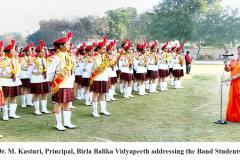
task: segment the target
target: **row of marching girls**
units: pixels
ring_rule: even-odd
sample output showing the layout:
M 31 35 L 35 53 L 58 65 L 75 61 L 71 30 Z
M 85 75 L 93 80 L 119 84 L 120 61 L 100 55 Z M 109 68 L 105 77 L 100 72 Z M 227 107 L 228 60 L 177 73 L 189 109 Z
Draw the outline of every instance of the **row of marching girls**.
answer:
M 44 56 L 45 56 L 43 48 L 43 44 L 40 44 L 35 50 L 37 54 L 35 58 L 30 57 L 33 45 L 34 44 L 30 44 L 23 49 L 25 53 L 22 57 L 17 57 L 15 51 L 15 42 L 16 41 L 12 40 L 10 45 L 9 45 L 4 48 L 1 45 L 1 57 L 0 80 L 4 96 L 5 101 L 3 109 L 3 120 L 9 120 L 9 118 L 13 118 L 17 119 L 21 117 L 16 114 L 17 104 L 16 100 L 17 96 L 21 95 L 22 101 L 22 107 L 26 107 L 26 105 L 34 105 L 35 110 L 34 113 L 37 114 L 41 114 L 39 111 L 39 100 L 41 100 L 42 108 L 42 113 L 51 113 L 47 109 L 47 95 L 50 91 L 50 82 L 47 80 L 46 73 L 47 62 Z
M 173 80 L 176 88 L 182 88 L 179 81 L 183 74 L 181 48 L 181 46 L 169 48 L 169 42 L 165 43 L 161 48 L 162 52 L 157 52 L 157 43 L 155 42 L 150 45 L 150 53 L 146 49 L 147 44 L 138 44 L 136 53 L 132 48 L 132 44 L 128 39 L 122 43 L 122 47 L 117 53 L 116 46 L 116 41 L 113 41 L 108 44 L 106 42 L 106 36 L 102 42 L 98 43 L 83 43 L 76 52 L 75 85 L 76 99 L 80 100 L 84 100 L 86 105 L 93 107 L 93 117 L 99 117 L 98 110 L 98 105 L 97 101 L 100 101 L 101 112 L 102 112 L 106 115 L 110 115 L 106 108 L 106 102 L 118 100 L 113 96 L 116 95 L 115 88 L 116 84 L 119 82 L 120 86 L 120 90 L 125 98 L 135 97 L 132 94 L 132 90 L 138 91 L 140 95 L 146 95 L 147 93 L 145 89 L 146 82 L 149 81 L 149 93 L 157 92 L 158 81 L 159 82 L 161 91 L 168 90 L 166 81 L 169 75 L 174 77 Z
M 56 122 L 56 128 L 59 130 L 65 130 L 65 127 L 72 128 L 76 127 L 70 121 L 72 113 L 71 108 L 74 97 L 74 82 L 76 87 L 76 98 L 85 100 L 87 105 L 92 106 L 93 111 L 92 114 L 95 117 L 99 117 L 98 107 L 100 104 L 101 112 L 105 115 L 111 115 L 107 110 L 107 101 L 115 101 L 114 95 L 116 94 L 115 87 L 119 80 L 120 90 L 125 98 L 133 97 L 132 90 L 138 91 L 140 95 L 146 95 L 146 82 L 149 81 L 149 92 L 152 93 L 157 91 L 158 80 L 160 83 L 160 90 L 167 90 L 166 78 L 169 76 L 169 69 L 172 63 L 175 88 L 181 88 L 180 77 L 183 76 L 181 53 L 181 47 L 177 47 L 170 51 L 167 43 L 162 46 L 162 52 L 157 52 L 157 43 L 150 44 L 150 53 L 146 49 L 146 44 L 137 44 L 137 52 L 132 49 L 132 44 L 128 39 L 122 43 L 122 47 L 117 53 L 116 46 L 116 41 L 112 41 L 108 45 L 106 37 L 101 42 L 88 44 L 83 43 L 76 53 L 76 57 L 70 52 L 72 35 L 70 33 L 66 36 L 53 42 L 55 54 L 46 59 L 45 47 L 43 41 L 33 50 L 33 44 L 27 45 L 24 49 L 24 55 L 18 59 L 14 56 L 15 43 L 12 40 L 12 44 L 4 48 L 4 52 L 7 56 L 2 56 L 0 78 L 5 101 L 3 107 L 3 119 L 7 121 L 9 117 L 16 118 L 21 118 L 16 113 L 16 97 L 22 94 L 22 106 L 33 105 L 35 114 L 39 115 L 43 113 L 49 114 L 47 107 L 47 96 L 51 91 L 52 86 L 53 95 L 52 99 L 55 103 L 54 111 Z M 64 124 L 62 124 L 62 107 L 63 109 Z M 32 57 L 32 51 L 36 52 L 34 57 Z M 8 116 L 8 110 L 10 111 Z
M 91 106 L 92 105 L 93 97 L 93 91 L 92 91 L 94 87 L 90 87 L 92 83 L 91 84 L 91 79 L 99 75 L 95 76 L 94 69 L 97 65 L 95 64 L 98 62 L 99 56 L 98 57 L 100 47 L 104 47 L 103 51 L 107 58 L 111 60 L 108 65 L 107 67 L 108 73 L 108 78 L 101 77 L 106 81 L 107 79 L 107 84 L 108 89 L 104 89 L 104 93 L 106 90 L 106 96 L 105 94 L 106 101 L 111 101 L 111 100 L 115 101 L 114 95 L 116 94 L 115 89 L 115 85 L 117 82 L 117 74 L 118 66 L 117 68 L 118 56 L 116 50 L 116 41 L 112 41 L 107 46 L 106 43 L 94 43 L 86 45 L 86 43 L 83 43 L 77 51 L 76 55 L 77 63 L 76 61 L 75 76 L 76 74 L 75 82 L 77 86 L 76 95 L 76 99 L 80 100 L 84 100 L 85 98 L 85 105 Z M 104 45 L 105 46 L 101 46 L 99 45 Z M 102 102 L 103 104 L 106 102 Z M 105 39 L 104 41 L 106 41 L 106 38 Z
M 68 42 L 71 36 L 72 35 L 68 35 L 68 36 L 54 42 L 54 46 L 57 48 L 58 52 L 57 54 L 53 56 L 51 62 L 46 58 L 44 42 L 41 40 L 39 45 L 33 51 L 33 44 L 30 44 L 24 48 L 24 55 L 17 57 L 15 51 L 15 42 L 13 39 L 10 44 L 4 48 L 2 41 L 0 44 L 1 61 L 0 66 L 0 78 L 1 90 L 3 94 L 1 97 L 1 105 L 0 105 L 3 110 L 3 120 L 7 121 L 11 118 L 19 119 L 21 117 L 16 114 L 17 106 L 17 96 L 21 95 L 22 101 L 22 107 L 26 107 L 26 105 L 34 105 L 34 112 L 37 116 L 43 113 L 49 114 L 50 113 L 47 108 L 47 96 L 51 91 L 51 81 L 54 76 L 56 84 L 53 85 L 54 89 L 53 101 L 56 102 L 54 110 L 57 124 L 56 127 L 60 130 L 64 130 L 64 127 L 65 126 L 69 128 L 75 128 L 75 126 L 71 124 L 70 117 L 71 119 L 71 113 L 69 105 L 73 100 L 73 85 L 74 81 L 73 68 L 72 58 L 69 52 L 69 46 Z M 63 114 L 64 114 L 64 126 L 61 124 L 61 107 L 65 108 L 64 109 Z M 50 67 L 48 63 L 51 63 L 52 72 L 48 72 Z M 32 51 L 36 52 L 34 57 L 30 56 Z M 59 78 L 60 77 L 62 78 L 64 83 L 60 83 Z M 30 92 L 34 97 L 27 96 Z M 42 108 L 40 112 L 40 110 L 40 104 Z M 52 73 L 55 75 L 50 75 Z M 54 68 L 52 67 L 57 66 Z
M 118 53 L 120 53 L 119 64 L 118 66 L 121 72 L 120 77 L 120 92 L 123 93 L 125 98 L 133 97 L 131 91 L 132 93 L 132 86 L 134 91 L 138 91 L 139 95 L 144 95 L 148 94 L 145 89 L 148 88 L 150 93 L 157 92 L 158 81 L 159 83 L 159 91 L 164 91 L 168 90 L 167 77 L 173 77 L 172 80 L 175 89 L 182 88 L 180 77 L 183 77 L 183 56 L 181 53 L 182 46 L 176 47 L 176 46 L 169 48 L 169 41 L 162 45 L 161 52 L 156 52 L 157 43 L 155 42 L 149 45 L 150 51 L 148 52 L 146 48 L 147 44 L 146 43 L 142 44 L 137 44 L 137 50 L 136 52 L 131 49 L 132 43 L 127 39 L 122 45 L 122 50 Z
M 161 91 L 165 91 L 168 90 L 167 85 L 168 87 L 167 80 L 168 76 L 171 80 L 171 81 L 170 85 L 174 86 L 175 90 L 176 89 L 184 88 L 182 86 L 181 79 L 184 75 L 183 67 L 184 61 L 184 55 L 183 57 L 182 52 L 183 46 L 180 44 L 177 48 L 177 45 L 172 46 L 169 42 L 164 43 L 161 49 L 163 53 L 159 54 L 159 81 L 160 89 Z
M 92 115 L 95 117 L 99 117 L 98 106 L 100 103 L 101 113 L 107 115 L 111 115 L 107 110 L 107 101 L 117 100 L 113 97 L 115 93 L 115 85 L 114 85 L 117 81 L 116 69 L 117 61 L 115 54 L 115 50 L 113 49 L 117 41 L 112 41 L 108 46 L 106 37 L 102 38 L 104 40 L 97 43 L 93 43 L 89 44 L 83 43 L 77 51 L 76 56 L 75 78 L 76 90 L 76 99 L 85 100 L 85 104 L 92 107 L 93 110 Z
M 34 112 L 37 116 L 43 113 L 50 113 L 47 108 L 47 96 L 51 91 L 51 86 L 53 92 L 52 101 L 55 102 L 54 110 L 56 122 L 56 128 L 59 130 L 65 130 L 66 128 L 76 128 L 70 121 L 72 113 L 70 109 L 71 104 L 74 98 L 74 90 L 73 90 L 75 79 L 74 71 L 75 65 L 74 58 L 70 52 L 70 46 L 71 34 L 68 34 L 67 36 L 57 40 L 53 43 L 56 53 L 51 58 L 47 59 L 45 56 L 45 47 L 43 41 L 40 42 L 39 46 L 35 48 L 36 56 L 34 57 L 30 57 L 33 45 L 34 44 L 30 44 L 24 48 L 25 55 L 18 59 L 15 54 L 15 41 L 12 41 L 11 45 L 4 48 L 3 53 L 1 45 L 1 54 L 2 62 L 1 60 L 0 80 L 4 97 L 4 104 L 2 100 L 1 106 L 3 109 L 3 120 L 8 120 L 9 118 L 21 118 L 16 113 L 17 106 L 16 97 L 22 95 L 23 107 L 27 106 L 28 98 L 24 95 L 30 92 L 33 96 L 31 101 L 34 107 Z M 106 52 L 106 38 L 101 42 L 87 46 L 86 49 L 88 57 L 83 57 L 87 64 L 91 64 L 86 67 L 84 67 L 82 77 L 85 95 L 92 98 L 93 116 L 99 117 L 98 110 L 98 102 L 100 100 L 101 112 L 106 115 L 111 115 L 107 110 L 106 95 L 109 91 L 109 74 L 111 62 L 109 56 Z M 62 124 L 62 109 L 63 107 L 64 124 Z M 42 110 L 40 112 L 40 105 L 42 106 Z M 21 86 L 22 88 L 22 94 L 21 91 Z M 23 80 L 21 81 L 19 77 Z
M 172 77 L 172 83 L 174 83 L 174 89 L 182 88 L 180 81 L 180 79 L 183 75 L 183 57 L 181 54 L 181 45 L 178 47 L 176 46 L 169 48 L 169 42 L 167 42 L 161 47 L 162 52 L 157 52 L 157 43 L 155 42 L 149 45 L 150 51 L 146 50 L 147 44 L 137 44 L 137 51 L 132 50 L 132 43 L 128 39 L 122 43 L 122 47 L 117 53 L 116 46 L 116 41 L 113 41 L 106 45 L 106 50 L 105 52 L 111 60 L 109 68 L 109 80 L 108 82 L 109 90 L 106 94 L 106 101 L 115 101 L 114 95 L 116 95 L 115 89 L 115 85 L 119 82 L 120 86 L 120 92 L 123 93 L 123 97 L 127 98 L 134 97 L 132 94 L 132 90 L 139 92 L 139 95 L 147 95 L 146 89 L 149 84 L 149 93 L 157 92 L 158 81 L 159 82 L 160 90 L 163 91 L 169 90 L 167 88 L 167 79 L 169 76 Z M 94 68 L 94 62 L 97 57 L 95 52 L 97 47 L 97 43 L 94 43 L 87 45 L 84 43 L 80 47 L 77 52 L 77 64 L 75 70 L 76 78 L 75 83 L 77 84 L 76 99 L 85 99 L 85 104 L 90 106 L 92 103 L 92 97 L 93 93 L 90 88 L 90 78 Z
M 157 92 L 157 79 L 159 78 L 158 63 L 158 57 L 159 57 L 156 53 L 155 49 L 156 47 L 156 43 L 152 44 L 151 47 L 151 52 L 147 52 L 146 47 L 146 43 L 144 44 L 137 44 L 137 50 L 136 52 L 131 49 L 132 45 L 132 43 L 127 39 L 122 45 L 122 50 L 120 51 L 119 68 L 121 73 L 120 74 L 120 92 L 122 92 L 124 96 L 124 98 L 129 98 L 134 97 L 132 94 L 132 90 L 137 91 L 139 95 L 143 96 L 144 95 L 148 94 L 145 89 L 147 89 L 145 85 L 148 80 L 149 84 L 149 91 L 150 93 Z

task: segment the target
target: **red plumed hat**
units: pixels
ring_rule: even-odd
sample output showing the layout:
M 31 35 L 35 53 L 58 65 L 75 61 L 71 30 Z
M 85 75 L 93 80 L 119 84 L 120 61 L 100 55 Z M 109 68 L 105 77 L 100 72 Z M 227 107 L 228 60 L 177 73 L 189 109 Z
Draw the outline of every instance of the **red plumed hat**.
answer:
M 112 41 L 108 44 L 110 45 L 107 45 L 106 49 L 107 51 L 113 48 L 116 44 L 116 40 Z
M 79 47 L 78 51 L 82 51 L 86 49 L 86 43 L 84 41 L 80 47 Z
M 24 51 L 28 51 L 34 46 L 34 42 L 33 44 L 32 42 L 28 44 L 23 50 Z
M 39 43 L 39 47 L 38 45 L 35 49 L 36 52 L 42 51 L 40 50 L 43 50 L 45 45 L 43 40 L 40 40 Z
M 174 45 L 171 49 L 171 51 L 174 51 L 176 49 L 177 45 Z
M 100 47 L 101 47 L 105 46 L 107 41 L 107 37 L 105 36 L 104 35 L 103 40 L 102 42 L 98 42 L 97 46 Z
M 178 51 L 182 51 L 183 47 L 184 47 L 183 44 L 180 43 L 180 46 L 175 50 Z
M 4 52 L 7 52 L 11 50 L 15 47 L 15 40 L 11 40 L 11 44 L 7 46 L 4 48 Z
M 132 43 L 128 40 L 130 39 L 126 39 L 125 42 L 122 43 L 122 48 L 126 50 L 130 49 L 132 47 Z
M 165 43 L 162 47 L 162 50 L 166 48 L 167 48 L 167 47 L 169 43 L 168 41 L 166 42 Z
M 66 36 L 62 38 L 55 40 L 53 44 L 54 46 L 68 42 L 72 37 L 72 32 L 68 32 Z
M 96 45 L 96 43 L 91 44 L 93 45 L 86 46 L 85 50 L 88 51 L 89 51 L 93 50 Z
M 140 51 L 145 49 L 147 44 L 148 43 L 143 43 L 145 44 L 137 44 L 137 49 L 140 50 Z
M 154 42 L 154 43 L 150 45 L 150 47 L 151 49 L 155 49 L 157 45 L 157 41 Z

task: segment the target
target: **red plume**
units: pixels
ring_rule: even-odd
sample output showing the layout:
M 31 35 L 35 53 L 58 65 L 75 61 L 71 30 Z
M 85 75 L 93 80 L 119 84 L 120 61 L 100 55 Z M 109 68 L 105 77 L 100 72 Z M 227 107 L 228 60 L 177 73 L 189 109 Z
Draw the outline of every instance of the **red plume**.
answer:
M 165 43 L 162 47 L 162 49 L 164 49 L 168 46 L 169 42 L 168 40 L 166 43 L 165 41 Z
M 126 39 L 124 46 L 128 46 L 130 43 L 129 44 L 129 39 Z
M 11 40 L 11 45 L 14 46 L 15 46 L 15 40 Z
M 103 43 L 106 43 L 107 41 L 107 37 L 105 35 L 103 38 Z
M 143 47 L 143 49 L 147 46 L 149 46 L 149 42 L 145 43 L 144 43 L 142 47 Z
M 125 41 L 124 47 L 128 46 L 129 44 L 128 40 L 126 43 Z
M 167 47 L 169 43 L 169 41 L 167 41 L 164 46 Z
M 72 32 L 68 32 L 67 34 L 67 38 L 72 38 Z
M 152 49 L 156 49 L 155 48 L 157 45 L 157 41 L 154 42 L 154 43 L 150 45 L 151 50 Z
M 30 44 L 29 42 L 29 47 L 33 47 L 34 45 L 35 44 L 31 42 Z
M 3 46 L 3 41 L 0 41 L 0 50 Z
M 39 42 L 41 46 L 44 46 L 44 42 L 45 41 L 41 40 Z

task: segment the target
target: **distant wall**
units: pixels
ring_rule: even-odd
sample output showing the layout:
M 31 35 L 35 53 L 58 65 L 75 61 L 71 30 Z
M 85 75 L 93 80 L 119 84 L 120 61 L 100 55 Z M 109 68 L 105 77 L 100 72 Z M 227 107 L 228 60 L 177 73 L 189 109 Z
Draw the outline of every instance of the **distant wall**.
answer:
M 224 49 L 210 48 L 201 48 L 200 53 L 200 57 L 197 57 L 197 55 L 198 49 L 196 48 L 191 48 L 187 49 L 185 48 L 184 52 L 189 51 L 190 51 L 191 55 L 192 55 L 193 59 L 208 60 L 217 60 L 221 59 L 221 58 L 220 54 L 221 55 L 225 53 L 225 50 Z M 230 51 L 229 52 L 229 53 L 234 54 L 237 52 L 237 48 L 230 48 L 226 50 Z

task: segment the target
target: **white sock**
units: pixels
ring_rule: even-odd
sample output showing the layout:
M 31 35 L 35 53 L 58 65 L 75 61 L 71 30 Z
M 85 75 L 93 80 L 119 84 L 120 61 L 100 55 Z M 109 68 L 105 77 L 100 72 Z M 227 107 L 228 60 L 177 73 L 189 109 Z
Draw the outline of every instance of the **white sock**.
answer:
M 84 96 L 85 89 L 83 88 L 80 89 L 81 98 L 84 99 L 85 99 L 85 94 Z
M 33 105 L 32 99 L 33 95 L 31 94 L 27 94 L 26 97 L 27 101 L 27 105 Z
M 120 92 L 123 93 L 124 91 L 124 87 L 123 89 L 124 85 L 122 84 L 120 84 Z
M 22 95 L 21 97 L 22 103 L 22 107 L 26 107 L 26 100 L 27 96 L 26 95 Z

